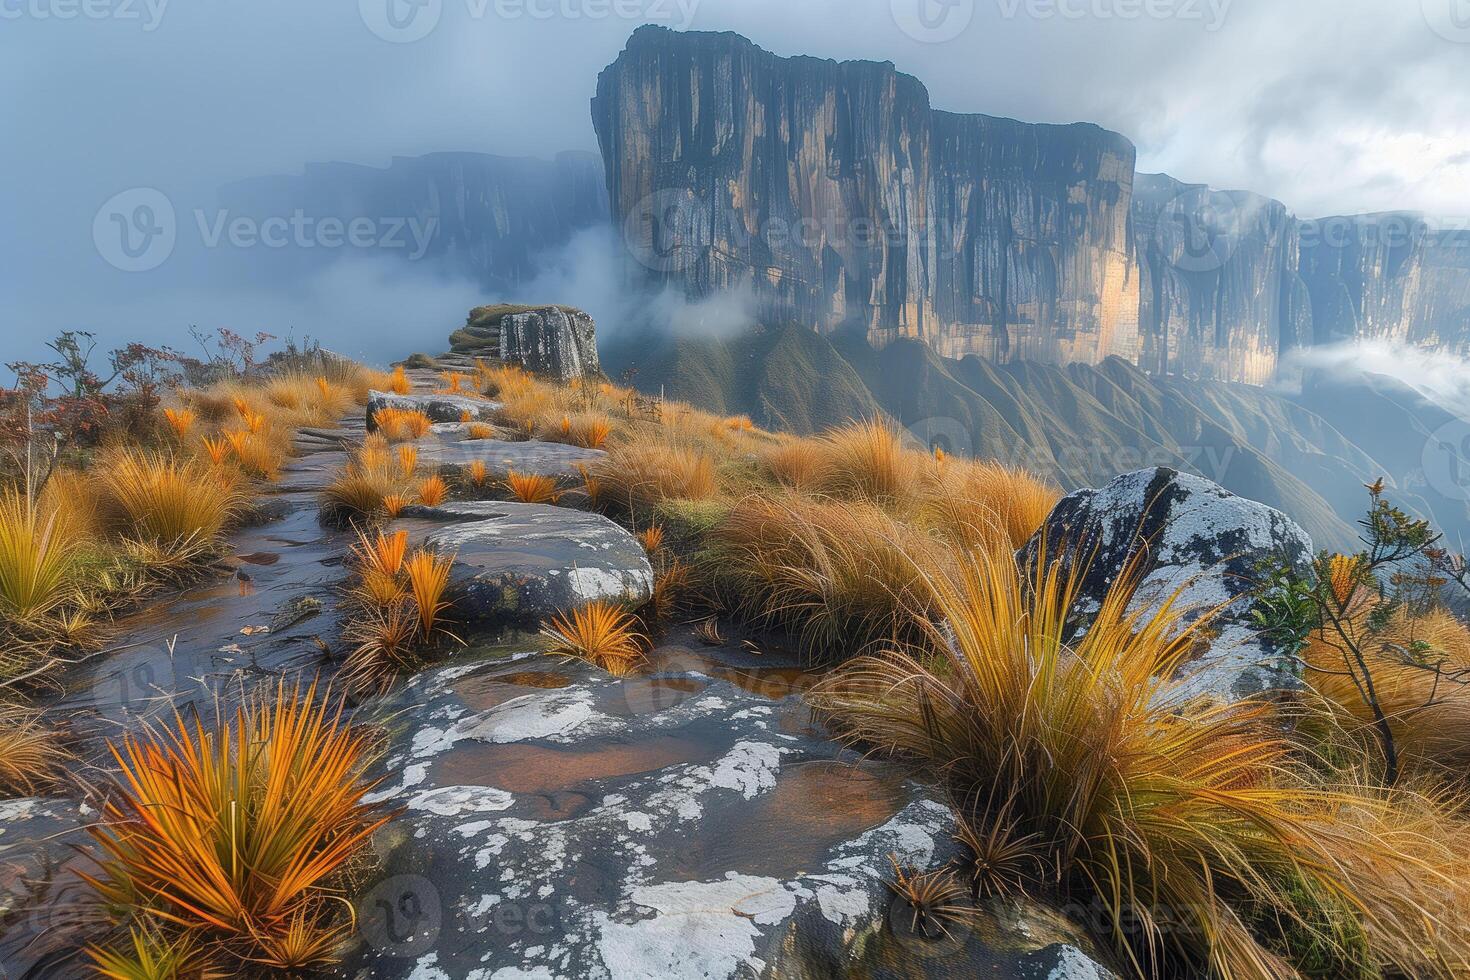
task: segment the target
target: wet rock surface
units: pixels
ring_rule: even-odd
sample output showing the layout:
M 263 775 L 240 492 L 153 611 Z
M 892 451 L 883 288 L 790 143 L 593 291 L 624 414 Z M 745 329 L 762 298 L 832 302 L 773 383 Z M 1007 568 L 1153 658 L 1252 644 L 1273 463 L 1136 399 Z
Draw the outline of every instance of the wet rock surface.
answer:
M 628 531 L 600 514 L 546 505 L 511 502 L 450 502 L 436 508 L 408 508 L 398 526 L 408 529 L 413 540 L 456 557 L 452 586 L 456 595 L 455 617 L 466 623 L 536 622 L 562 611 L 604 599 L 634 608 L 649 600 L 654 577 L 646 552 Z
M 1113 976 L 1082 949 L 1086 941 L 1032 909 L 986 916 L 946 937 L 917 935 L 886 883 L 890 858 L 927 869 L 954 855 L 949 808 L 887 764 L 861 760 L 837 748 L 804 709 L 796 663 L 733 649 L 696 649 L 675 638 L 655 653 L 662 662 L 653 675 L 619 682 L 577 662 L 554 660 L 516 643 L 480 653 L 481 659 L 428 672 L 381 709 L 397 726 L 380 797 L 405 812 L 376 842 L 383 868 L 358 903 L 361 942 L 341 972 L 353 977 L 539 977 L 672 978 L 986 975 L 1083 979 Z
M 1134 603 L 1157 604 L 1178 592 L 1176 603 L 1190 621 L 1209 610 L 1224 608 L 1213 624 L 1207 649 L 1188 665 L 1180 696 L 1205 695 L 1225 702 L 1268 691 L 1301 689 L 1301 679 L 1280 654 L 1256 635 L 1250 614 L 1256 605 L 1249 595 L 1257 583 L 1262 560 L 1286 560 L 1304 571 L 1314 552 L 1308 534 L 1279 511 L 1235 495 L 1209 481 L 1164 467 L 1123 474 L 1101 489 L 1082 489 L 1062 499 L 1019 557 L 1029 565 L 1036 561 L 1043 538 L 1052 557 L 1064 555 L 1067 561 L 1089 560 L 1079 596 L 1094 609 L 1120 574 L 1141 551 L 1141 579 Z

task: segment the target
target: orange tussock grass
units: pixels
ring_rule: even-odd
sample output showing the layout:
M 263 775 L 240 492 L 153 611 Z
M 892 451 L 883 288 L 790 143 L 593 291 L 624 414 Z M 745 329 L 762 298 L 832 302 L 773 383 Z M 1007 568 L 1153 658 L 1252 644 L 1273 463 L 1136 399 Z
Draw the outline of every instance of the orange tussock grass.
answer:
M 904 448 L 899 430 L 887 423 L 876 419 L 852 423 L 823 435 L 816 440 L 821 456 L 816 485 L 822 491 L 836 496 L 892 503 L 905 499 L 915 489 L 917 473 L 913 457 L 928 461 L 927 454 L 912 453 Z
M 400 494 L 388 494 L 382 498 L 382 507 L 388 519 L 397 519 L 412 502 L 409 498 Z
M 185 438 L 192 429 L 196 421 L 196 414 L 188 408 L 165 408 L 163 412 L 166 421 L 176 437 L 181 440 Z
M 673 558 L 656 572 L 649 606 L 654 620 L 660 622 L 669 620 L 690 587 L 691 569 L 678 558 Z
M 322 512 L 324 519 L 339 523 L 383 512 L 387 499 L 395 497 L 405 500 L 411 491 L 400 465 L 394 462 L 384 448 L 370 440 L 322 492 Z M 401 451 L 413 451 L 411 447 L 400 447 Z
M 589 503 L 594 507 L 599 506 L 602 488 L 600 479 L 592 475 L 585 464 L 578 463 L 576 465 L 583 482 L 582 490 Z
M 211 463 L 217 466 L 222 465 L 228 457 L 231 447 L 229 440 L 222 438 L 201 437 L 201 443 Z
M 315 683 L 304 688 L 281 682 L 272 695 L 253 697 L 211 726 L 177 717 L 171 725 L 128 736 L 110 748 L 119 769 L 97 802 L 101 817 L 87 829 L 100 850 L 98 871 L 83 876 L 103 900 L 133 925 L 181 935 L 208 945 L 215 955 L 241 969 L 248 963 L 289 970 L 310 964 L 283 962 L 279 955 L 295 931 L 332 929 L 336 877 L 388 816 L 363 801 L 374 785 L 364 775 L 374 755 L 368 735 L 349 726 L 329 693 L 319 700 Z
M 761 453 L 760 460 L 764 468 L 778 484 L 793 489 L 802 490 L 814 486 L 821 471 L 822 457 L 818 446 L 813 440 L 796 438 L 783 441 Z
M 920 495 L 918 520 L 940 536 L 965 548 L 985 547 L 994 542 L 1005 542 L 1013 549 L 1021 548 L 1041 526 L 1062 495 L 1059 489 L 1024 470 L 994 462 L 954 459 L 948 461 L 916 491 Z
M 473 460 L 467 465 L 466 472 L 469 480 L 471 484 L 477 487 L 483 486 L 488 481 L 488 469 L 486 463 L 482 460 Z
M 414 475 L 417 465 L 418 451 L 414 446 L 399 446 L 398 451 L 399 469 L 402 476 L 407 480 Z
M 12 620 L 33 621 L 50 613 L 70 595 L 73 589 L 76 560 L 83 542 L 84 526 L 63 502 L 34 501 L 27 494 L 12 488 L 0 493 L 0 613 Z
M 612 429 L 611 420 L 604 415 L 580 414 L 569 420 L 570 426 L 567 436 L 570 442 L 583 448 L 602 449 Z
M 428 416 L 421 411 L 413 411 L 389 407 L 380 409 L 374 413 L 373 419 L 377 430 L 381 432 L 391 441 L 421 438 L 431 430 L 432 422 Z
M 266 480 L 278 479 L 284 461 L 282 452 L 263 434 L 236 430 L 224 433 L 236 461 L 242 470 L 248 474 Z
M 467 409 L 461 410 L 459 421 L 462 423 L 471 423 L 474 419 L 474 414 Z
M 417 612 L 421 635 L 426 638 L 430 637 L 441 624 L 443 613 L 452 608 L 452 604 L 443 600 L 449 581 L 454 561 L 454 556 L 439 556 L 425 549 L 418 549 L 405 564 L 405 571 L 409 581 L 409 589 Z
M 494 428 L 488 424 L 480 422 L 471 422 L 467 429 L 466 438 L 470 440 L 485 440 L 494 437 Z
M 810 697 L 854 742 L 907 761 L 943 782 L 971 828 L 986 836 L 994 829 L 1030 858 L 1029 884 L 1065 881 L 1098 901 L 1110 920 L 1138 926 L 1113 933 L 1116 948 L 1141 975 L 1152 975 L 1166 957 L 1178 956 L 1221 978 L 1292 975 L 1276 954 L 1260 945 L 1234 910 L 1240 896 L 1330 947 L 1338 940 L 1322 923 L 1299 913 L 1280 887 L 1281 875 L 1299 877 L 1319 900 L 1367 914 L 1383 932 L 1379 948 L 1385 957 L 1438 958 L 1457 937 L 1435 935 L 1440 925 L 1407 910 L 1422 893 L 1405 885 L 1373 885 L 1344 867 L 1345 853 L 1371 851 L 1379 870 L 1427 883 L 1424 865 L 1385 831 L 1382 806 L 1356 792 L 1324 784 L 1286 738 L 1273 705 L 1247 700 L 1227 705 L 1180 701 L 1177 676 L 1209 614 L 1186 628 L 1176 598 L 1129 608 L 1140 576 L 1137 563 L 1124 571 L 1080 638 L 1069 625 L 1084 564 L 1046 555 L 1024 574 L 1005 547 L 977 552 L 941 573 L 926 574 L 936 610 L 919 643 L 852 660 L 823 681 Z M 1173 929 L 1153 917 L 1161 907 L 1184 919 Z
M 247 500 L 235 475 L 229 470 L 215 467 L 196 457 L 182 457 L 136 449 L 124 449 L 109 452 L 97 462 L 105 507 L 126 532 L 157 544 L 171 545 L 189 542 L 213 542 L 238 516 Z
M 665 499 L 704 500 L 714 496 L 718 488 L 714 459 L 699 449 L 652 442 L 617 445 L 606 458 L 597 461 L 590 469 L 600 482 L 603 498 L 622 506 L 649 507 Z
M 441 476 L 435 474 L 428 477 L 419 483 L 416 491 L 418 500 L 423 505 L 429 507 L 436 507 L 444 502 L 448 495 L 448 486 Z
M 404 424 L 411 437 L 415 439 L 423 438 L 431 429 L 432 421 L 423 411 L 415 411 L 407 414 Z
M 514 499 L 527 503 L 557 503 L 561 496 L 555 477 L 539 474 L 521 474 L 511 470 L 507 474 L 505 486 Z
M 55 731 L 45 725 L 41 713 L 12 704 L 0 702 L 0 789 L 9 794 L 23 796 L 35 795 L 54 786 L 65 762 L 69 757 Z
M 462 384 L 464 379 L 464 375 L 458 372 L 441 372 L 441 378 L 444 383 L 446 392 L 453 394 L 463 394 L 463 389 Z
M 644 661 L 645 638 L 636 630 L 636 620 L 616 605 L 600 601 L 553 617 L 541 631 L 556 644 L 552 652 L 584 659 L 616 677 L 626 676 L 634 672 Z
M 400 395 L 408 395 L 412 388 L 411 382 L 406 377 L 405 370 L 402 364 L 394 367 L 389 380 L 389 388 L 391 392 Z
M 754 621 L 791 631 L 809 652 L 849 655 L 875 640 L 911 637 L 930 609 L 930 591 L 920 568 L 945 566 L 954 552 L 923 530 L 901 522 L 874 503 L 793 496 L 771 499 L 754 496 L 738 501 L 710 532 L 705 560 L 710 575 L 730 588 L 745 615 Z
M 664 528 L 660 525 L 654 524 L 647 527 L 638 533 L 638 538 L 647 553 L 653 554 L 658 551 L 662 545 L 664 538 Z
M 407 551 L 408 539 L 408 531 L 400 530 L 389 534 L 379 531 L 373 539 L 362 531 L 358 530 L 359 544 L 353 547 L 353 554 L 361 568 L 375 570 L 390 577 L 397 576 L 402 569 Z

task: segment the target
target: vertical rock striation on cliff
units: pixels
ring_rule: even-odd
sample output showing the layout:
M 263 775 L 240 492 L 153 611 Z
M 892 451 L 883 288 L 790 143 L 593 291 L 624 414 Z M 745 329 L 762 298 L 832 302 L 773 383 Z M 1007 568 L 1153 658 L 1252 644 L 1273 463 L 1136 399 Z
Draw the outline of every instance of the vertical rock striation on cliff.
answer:
M 1135 152 L 1128 140 L 1091 125 L 1037 126 L 996 118 L 934 112 L 922 84 L 888 64 L 777 57 L 735 34 L 681 33 L 648 26 L 636 31 L 617 61 L 601 74 L 591 111 L 606 165 L 611 216 L 621 228 L 644 277 L 676 284 L 693 297 L 728 288 L 749 289 L 766 320 L 795 319 L 825 332 L 859 326 L 878 347 L 904 336 L 920 339 L 947 353 L 1094 361 L 1114 352 L 1137 355 L 1137 280 L 1130 270 L 1128 220 Z

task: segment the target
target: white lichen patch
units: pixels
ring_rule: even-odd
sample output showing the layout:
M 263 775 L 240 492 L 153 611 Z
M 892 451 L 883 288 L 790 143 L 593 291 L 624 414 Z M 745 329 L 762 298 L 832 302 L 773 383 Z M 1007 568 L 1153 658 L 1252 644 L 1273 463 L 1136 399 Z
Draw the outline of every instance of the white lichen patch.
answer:
M 503 790 L 490 787 L 474 786 L 448 786 L 419 792 L 409 799 L 406 805 L 409 810 L 425 811 L 440 816 L 460 816 L 465 814 L 502 811 L 510 808 L 514 801 L 513 795 Z

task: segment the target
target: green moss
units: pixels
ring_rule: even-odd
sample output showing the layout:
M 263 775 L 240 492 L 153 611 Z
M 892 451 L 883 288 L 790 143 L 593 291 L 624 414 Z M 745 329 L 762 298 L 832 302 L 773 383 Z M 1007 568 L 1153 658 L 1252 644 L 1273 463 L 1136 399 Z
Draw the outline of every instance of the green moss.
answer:
M 1371 954 L 1367 937 L 1359 918 L 1339 901 L 1299 876 L 1283 878 L 1279 891 L 1280 900 L 1290 911 L 1286 913 L 1255 907 L 1245 910 L 1244 919 L 1265 946 L 1291 963 L 1303 976 L 1312 980 L 1381 980 L 1382 976 Z

